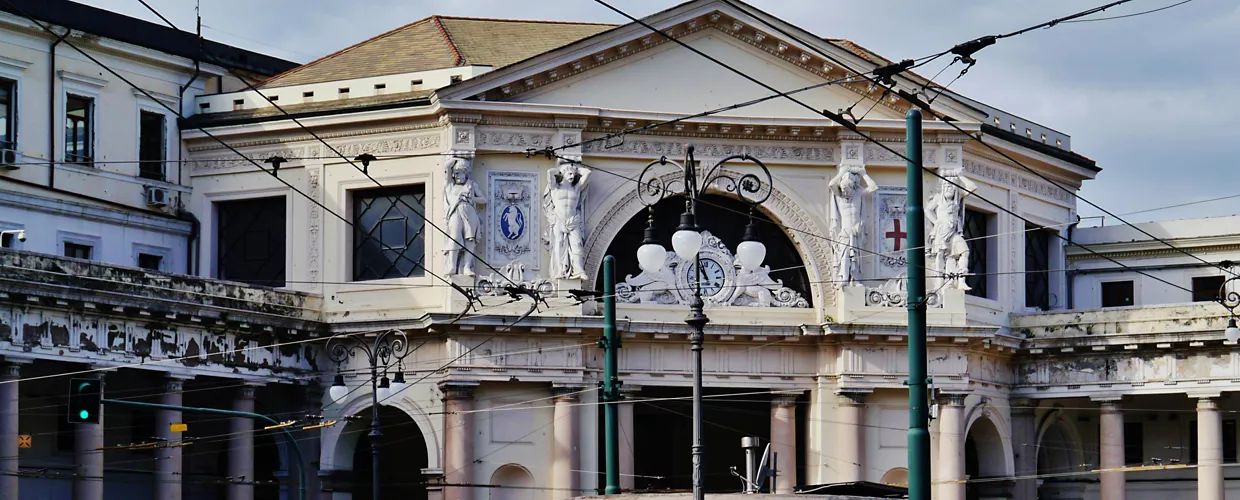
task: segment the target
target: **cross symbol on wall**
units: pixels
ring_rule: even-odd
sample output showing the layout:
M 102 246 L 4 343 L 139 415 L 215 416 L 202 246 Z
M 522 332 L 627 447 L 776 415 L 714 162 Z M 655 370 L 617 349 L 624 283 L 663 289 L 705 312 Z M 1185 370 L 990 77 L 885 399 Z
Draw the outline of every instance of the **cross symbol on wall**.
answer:
M 901 223 L 900 219 L 893 219 L 894 229 L 885 233 L 886 238 L 894 239 L 894 251 L 901 251 L 901 241 L 907 237 L 907 233 L 902 231 L 901 230 Z

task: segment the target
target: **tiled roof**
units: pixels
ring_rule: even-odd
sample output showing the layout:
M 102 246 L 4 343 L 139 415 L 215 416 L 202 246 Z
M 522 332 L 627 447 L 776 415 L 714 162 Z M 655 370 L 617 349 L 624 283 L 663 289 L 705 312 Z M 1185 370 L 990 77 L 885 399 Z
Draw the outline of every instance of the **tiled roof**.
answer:
M 274 77 L 262 85 L 266 87 L 280 87 L 403 73 L 470 65 L 483 65 L 499 68 L 551 50 L 615 27 L 607 24 L 490 19 L 440 16 L 432 16 L 385 33 Z

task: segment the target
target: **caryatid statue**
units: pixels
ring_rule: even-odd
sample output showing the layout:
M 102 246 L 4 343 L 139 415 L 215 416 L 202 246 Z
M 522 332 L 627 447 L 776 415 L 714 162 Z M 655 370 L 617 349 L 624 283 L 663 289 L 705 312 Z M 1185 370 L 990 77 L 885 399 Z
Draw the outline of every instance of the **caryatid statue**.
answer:
M 860 269 L 858 250 L 863 243 L 863 233 L 864 199 L 877 190 L 878 186 L 866 171 L 864 165 L 840 165 L 835 176 L 829 183 L 831 206 L 831 233 L 837 258 L 835 278 L 837 286 L 853 285 L 859 279 Z
M 963 235 L 964 225 L 964 198 L 976 191 L 977 186 L 958 169 L 945 169 L 939 173 L 944 178 L 939 181 L 939 188 L 927 201 L 925 213 L 932 226 L 928 233 L 927 252 L 931 259 L 932 273 L 939 273 L 942 277 L 940 283 L 948 287 L 961 289 L 967 291 L 971 289 L 966 283 L 970 251 Z
M 579 166 L 575 161 L 560 159 L 557 168 L 549 169 L 547 173 L 547 188 L 544 194 L 543 201 L 548 220 L 546 232 L 551 249 L 550 275 L 552 279 L 585 279 L 584 264 L 584 244 L 586 225 L 583 203 L 590 173 L 589 169 Z
M 472 160 L 467 157 L 452 157 L 444 164 L 445 174 L 447 180 L 444 187 L 445 229 L 449 237 L 444 252 L 446 259 L 447 274 L 471 276 L 475 275 L 475 257 L 477 237 L 481 226 L 478 205 L 486 203 L 481 190 L 472 178 Z

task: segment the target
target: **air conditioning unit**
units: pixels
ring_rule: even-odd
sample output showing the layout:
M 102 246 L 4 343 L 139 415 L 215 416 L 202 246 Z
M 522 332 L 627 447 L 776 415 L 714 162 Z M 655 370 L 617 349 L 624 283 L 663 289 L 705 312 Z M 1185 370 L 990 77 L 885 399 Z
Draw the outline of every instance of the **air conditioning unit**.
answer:
M 164 206 L 168 205 L 169 195 L 168 189 L 151 186 L 147 186 L 146 191 L 146 203 L 150 206 Z
M 10 149 L 0 149 L 0 167 L 11 170 L 15 170 L 21 167 L 17 163 L 17 151 Z

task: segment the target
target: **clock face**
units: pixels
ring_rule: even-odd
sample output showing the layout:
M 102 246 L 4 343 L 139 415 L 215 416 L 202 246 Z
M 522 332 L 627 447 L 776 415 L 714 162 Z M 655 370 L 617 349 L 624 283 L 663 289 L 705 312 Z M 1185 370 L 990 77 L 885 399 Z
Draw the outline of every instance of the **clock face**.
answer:
M 704 297 L 712 297 L 719 294 L 723 291 L 726 275 L 723 265 L 714 259 L 704 258 L 700 258 L 701 268 L 696 274 L 698 279 L 701 283 L 701 292 Z M 690 276 L 694 274 L 692 270 L 695 266 L 690 264 Z M 690 281 L 691 285 L 695 284 L 691 279 Z

